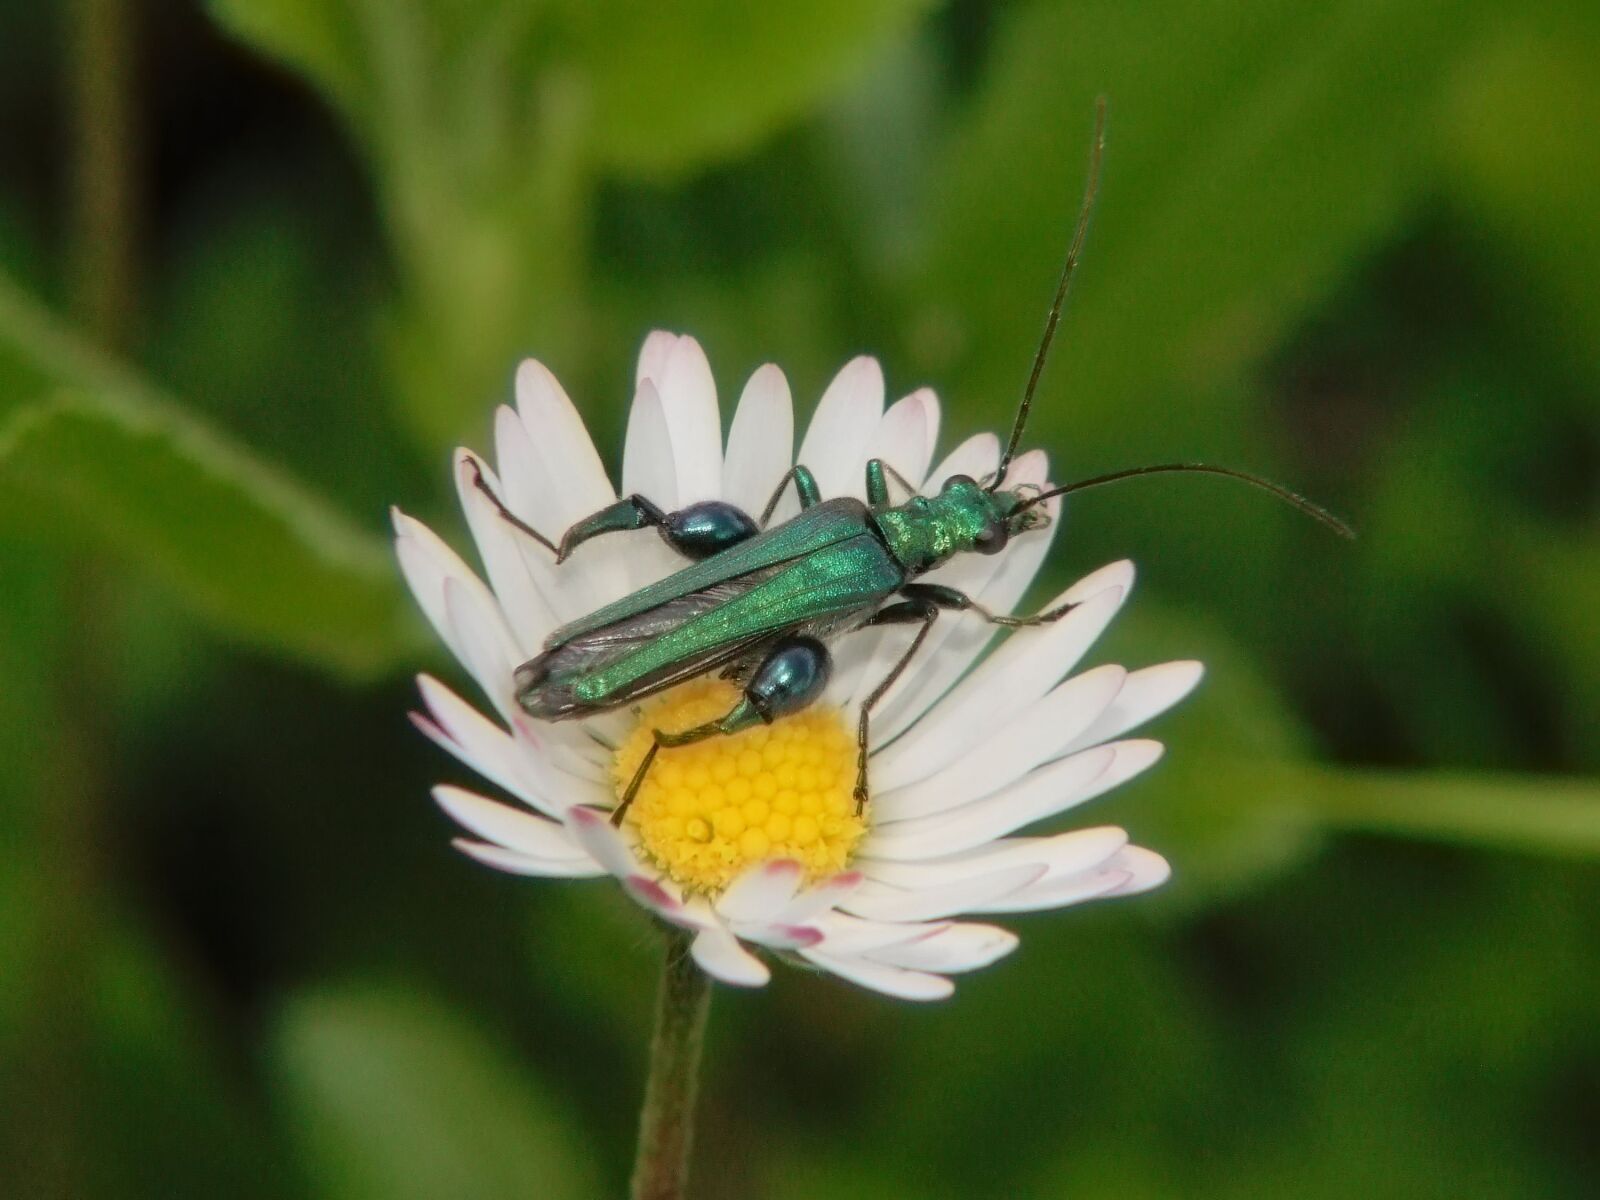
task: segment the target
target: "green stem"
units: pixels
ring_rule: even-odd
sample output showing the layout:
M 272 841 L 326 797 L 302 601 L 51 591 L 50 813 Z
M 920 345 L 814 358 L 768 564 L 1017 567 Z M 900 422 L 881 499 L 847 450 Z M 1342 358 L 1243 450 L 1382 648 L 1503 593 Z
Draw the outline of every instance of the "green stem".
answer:
M 699 1064 L 709 1008 L 711 982 L 691 958 L 689 934 L 675 929 L 667 934 L 648 1078 L 641 1114 L 632 1186 L 632 1200 L 680 1200 L 684 1196 L 692 1140 Z
M 1343 771 L 1313 768 L 1306 770 L 1304 789 L 1317 816 L 1329 826 L 1399 836 L 1408 836 L 1565 858 L 1592 859 L 1600 855 L 1600 787 L 1581 779 L 1478 773 Z

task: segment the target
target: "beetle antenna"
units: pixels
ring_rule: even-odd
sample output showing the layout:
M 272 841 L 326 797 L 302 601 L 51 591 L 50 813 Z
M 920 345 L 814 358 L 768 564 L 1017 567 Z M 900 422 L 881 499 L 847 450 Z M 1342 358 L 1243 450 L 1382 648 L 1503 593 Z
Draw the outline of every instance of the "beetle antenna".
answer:
M 1016 453 L 1029 415 L 1032 401 L 1048 355 L 1072 278 L 1084 245 L 1090 216 L 1097 195 L 1104 146 L 1107 103 L 1103 94 L 1095 100 L 1095 123 L 1085 190 L 1073 237 L 1066 255 L 1059 281 L 1008 442 L 989 490 L 993 492 L 999 488 Z
M 1144 475 L 1184 472 L 1211 474 L 1241 481 L 1266 491 L 1296 508 L 1347 540 L 1357 536 L 1351 527 L 1326 509 L 1304 497 L 1264 478 L 1239 470 L 1202 463 L 1169 463 L 1126 469 L 1083 480 L 1052 489 L 1031 497 L 1018 507 L 1017 511 L 1028 509 L 1048 499 Z

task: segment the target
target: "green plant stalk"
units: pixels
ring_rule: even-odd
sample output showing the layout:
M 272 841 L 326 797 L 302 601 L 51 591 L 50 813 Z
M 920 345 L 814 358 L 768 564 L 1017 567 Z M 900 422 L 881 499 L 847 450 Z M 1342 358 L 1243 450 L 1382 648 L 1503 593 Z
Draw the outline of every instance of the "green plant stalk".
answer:
M 641 1113 L 631 1193 L 634 1200 L 680 1200 L 685 1195 L 689 1157 L 692 1145 L 699 1068 L 712 984 L 691 958 L 689 934 L 676 929 L 667 933 L 648 1077 Z

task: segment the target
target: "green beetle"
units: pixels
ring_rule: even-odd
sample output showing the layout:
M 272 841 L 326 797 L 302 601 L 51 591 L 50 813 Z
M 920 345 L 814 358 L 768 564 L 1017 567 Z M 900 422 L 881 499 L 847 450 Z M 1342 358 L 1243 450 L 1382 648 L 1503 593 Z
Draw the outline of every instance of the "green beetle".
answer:
M 920 624 L 910 646 L 861 703 L 858 727 L 858 768 L 854 792 L 858 813 L 868 800 L 867 759 L 870 713 L 914 658 L 941 610 L 970 611 L 1001 627 L 1037 626 L 1058 620 L 1073 607 L 1068 604 L 1023 618 L 991 613 L 956 589 L 917 580 L 958 553 L 1000 553 L 1011 539 L 1048 524 L 1044 500 L 1136 475 L 1183 471 L 1219 474 L 1265 488 L 1349 537 L 1348 527 L 1300 496 L 1246 473 L 1204 464 L 1175 463 L 1133 468 L 1047 490 L 1030 485 L 1005 486 L 1083 241 L 1097 186 L 1103 139 L 1104 106 L 1099 109 L 1085 197 L 1028 382 L 998 469 L 981 481 L 960 474 L 944 481 L 937 495 L 920 496 L 884 462 L 875 458 L 866 467 L 866 500 L 821 497 L 809 469 L 797 464 L 781 479 L 759 522 L 729 503 L 711 500 L 666 513 L 644 496 L 631 495 L 574 524 L 556 544 L 508 510 L 479 471 L 475 481 L 504 519 L 563 561 L 580 543 L 605 533 L 650 528 L 694 564 L 550 633 L 542 652 L 515 671 L 518 704 L 533 718 L 554 721 L 581 718 L 617 708 L 715 670 L 742 687 L 743 695 L 722 718 L 679 733 L 658 730 L 611 818 L 619 825 L 660 749 L 736 732 L 803 708 L 819 698 L 831 674 L 828 640 L 853 630 L 896 623 Z M 799 497 L 801 513 L 771 528 L 766 526 L 791 482 Z M 891 479 L 910 495 L 897 505 L 890 495 Z

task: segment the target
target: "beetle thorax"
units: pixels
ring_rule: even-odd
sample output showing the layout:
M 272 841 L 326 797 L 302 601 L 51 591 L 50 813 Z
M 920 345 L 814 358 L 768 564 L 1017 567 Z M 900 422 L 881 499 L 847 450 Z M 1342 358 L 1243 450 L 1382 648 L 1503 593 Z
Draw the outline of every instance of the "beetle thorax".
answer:
M 916 574 L 932 570 L 957 553 L 988 550 L 986 542 L 995 537 L 997 528 L 1003 544 L 1007 515 L 1014 502 L 1008 494 L 993 495 L 964 475 L 947 480 L 939 495 L 914 497 L 904 505 L 879 510 L 872 515 L 894 558 L 909 572 Z

